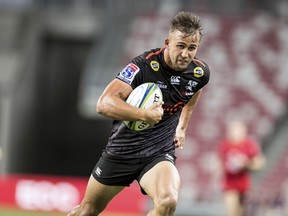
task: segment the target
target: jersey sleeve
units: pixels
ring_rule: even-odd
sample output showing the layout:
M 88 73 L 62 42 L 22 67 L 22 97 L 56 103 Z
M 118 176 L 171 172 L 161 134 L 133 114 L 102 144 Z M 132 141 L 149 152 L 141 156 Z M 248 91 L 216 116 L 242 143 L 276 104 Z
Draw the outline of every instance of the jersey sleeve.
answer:
M 202 86 L 204 86 L 209 82 L 210 78 L 210 71 L 209 66 L 205 63 L 206 66 L 203 68 L 204 72 L 204 76 L 205 80 L 204 81 L 204 85 Z
M 118 74 L 116 77 L 117 78 L 130 85 L 131 85 L 137 74 L 139 73 L 140 69 L 137 65 L 131 62 L 127 65 L 126 65 L 124 69 L 119 73 Z
M 131 60 L 131 62 L 126 65 L 125 68 L 115 77 L 130 85 L 133 89 L 135 88 L 142 83 L 142 75 L 144 68 L 144 64 L 143 59 L 139 56 Z
M 210 69 L 209 67 L 205 62 L 201 61 L 201 64 L 198 65 L 203 69 L 204 73 L 202 87 L 204 87 L 207 83 L 208 85 L 208 83 L 210 79 Z
M 193 61 L 194 62 L 196 66 L 193 71 L 195 77 L 199 78 L 201 80 L 201 84 L 198 88 L 198 90 L 205 86 L 209 82 L 210 78 L 210 70 L 208 64 L 201 60 L 197 58 L 194 58 Z

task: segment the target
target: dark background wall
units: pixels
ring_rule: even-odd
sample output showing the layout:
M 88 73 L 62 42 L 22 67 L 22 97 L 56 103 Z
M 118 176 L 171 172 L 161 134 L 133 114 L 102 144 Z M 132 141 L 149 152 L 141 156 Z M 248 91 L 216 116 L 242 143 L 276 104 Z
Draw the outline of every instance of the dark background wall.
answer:
M 10 172 L 32 173 L 64 175 L 86 176 L 90 174 L 106 143 L 110 131 L 111 121 L 107 119 L 86 119 L 78 114 L 77 107 L 78 91 L 81 76 L 91 45 L 92 41 L 72 38 L 63 38 L 44 33 L 40 40 L 40 48 L 36 72 L 34 81 L 28 85 L 30 85 L 28 89 L 34 88 L 34 99 L 29 104 L 29 130 L 19 139 L 19 137 L 14 137 L 17 141 L 11 149 L 13 161 L 10 166 Z M 15 100 L 16 108 L 16 115 L 13 122 L 14 128 L 19 128 L 18 131 L 25 128 L 25 122 L 19 122 L 17 119 L 23 120 L 23 115 L 27 114 L 21 109 L 17 109 L 17 104 L 21 105 L 21 91 L 18 95 L 19 100 Z M 97 100 L 95 97 L 95 104 Z

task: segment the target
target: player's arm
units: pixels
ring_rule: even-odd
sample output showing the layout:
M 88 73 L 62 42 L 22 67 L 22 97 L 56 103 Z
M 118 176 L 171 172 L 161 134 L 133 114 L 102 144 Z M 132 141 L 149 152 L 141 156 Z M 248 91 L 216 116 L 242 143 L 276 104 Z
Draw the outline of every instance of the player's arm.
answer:
M 100 114 L 106 117 L 116 120 L 120 120 L 135 121 L 140 120 L 148 122 L 152 125 L 158 123 L 161 119 L 163 114 L 157 108 L 163 106 L 161 101 L 154 103 L 152 107 L 148 109 L 142 109 L 136 108 L 132 106 L 125 102 L 132 90 L 132 87 L 128 84 L 118 79 L 114 79 L 106 88 L 100 97 L 97 103 L 96 107 L 96 111 Z
M 260 169 L 264 167 L 266 163 L 266 160 L 263 154 L 261 153 L 257 155 L 252 158 L 249 162 L 246 167 L 250 170 L 253 171 L 259 170 Z
M 183 107 L 179 121 L 178 125 L 176 129 L 176 133 L 174 141 L 175 142 L 175 146 L 180 148 L 182 150 L 185 142 L 186 131 L 193 111 L 200 97 L 202 90 L 197 91 L 195 94 L 189 102 Z

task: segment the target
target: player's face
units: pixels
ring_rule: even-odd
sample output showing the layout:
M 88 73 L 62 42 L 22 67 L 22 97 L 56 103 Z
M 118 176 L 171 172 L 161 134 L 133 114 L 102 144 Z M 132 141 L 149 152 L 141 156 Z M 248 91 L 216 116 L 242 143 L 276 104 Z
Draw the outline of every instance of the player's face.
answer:
M 247 133 L 247 129 L 244 123 L 239 121 L 233 121 L 229 123 L 227 129 L 227 136 L 231 141 L 235 141 L 236 143 L 242 140 L 246 137 Z
M 173 69 L 179 71 L 185 70 L 191 62 L 195 56 L 200 43 L 200 33 L 196 31 L 196 34 L 188 36 L 185 37 L 185 34 L 177 30 L 169 34 L 169 39 L 168 37 L 165 41 L 165 47 L 167 51 L 165 58 L 166 63 Z

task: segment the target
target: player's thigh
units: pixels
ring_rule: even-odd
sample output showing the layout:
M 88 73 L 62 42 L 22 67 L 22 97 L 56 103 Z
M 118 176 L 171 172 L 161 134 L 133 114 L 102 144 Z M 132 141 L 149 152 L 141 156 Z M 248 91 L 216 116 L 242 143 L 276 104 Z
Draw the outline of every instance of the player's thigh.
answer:
M 240 203 L 239 200 L 239 192 L 235 190 L 228 190 L 230 191 L 225 191 L 224 194 L 224 199 L 227 204 L 231 204 L 232 206 L 232 204 L 236 205 L 236 204 Z
M 105 208 L 109 201 L 121 191 L 124 189 L 124 186 L 111 186 L 105 185 L 99 182 L 91 175 L 89 180 L 87 186 L 84 198 L 82 202 L 82 205 L 91 205 L 96 206 L 100 208 Z
M 241 208 L 239 200 L 239 192 L 235 191 L 225 191 L 224 194 L 224 199 L 227 209 L 230 214 L 228 215 L 237 215 Z
M 163 196 L 171 194 L 176 196 L 177 197 L 178 197 L 178 193 L 180 186 L 180 179 L 179 174 L 175 166 L 175 165 L 168 161 L 161 161 L 154 166 L 144 174 L 139 183 L 143 190 L 153 199 L 157 196 Z

